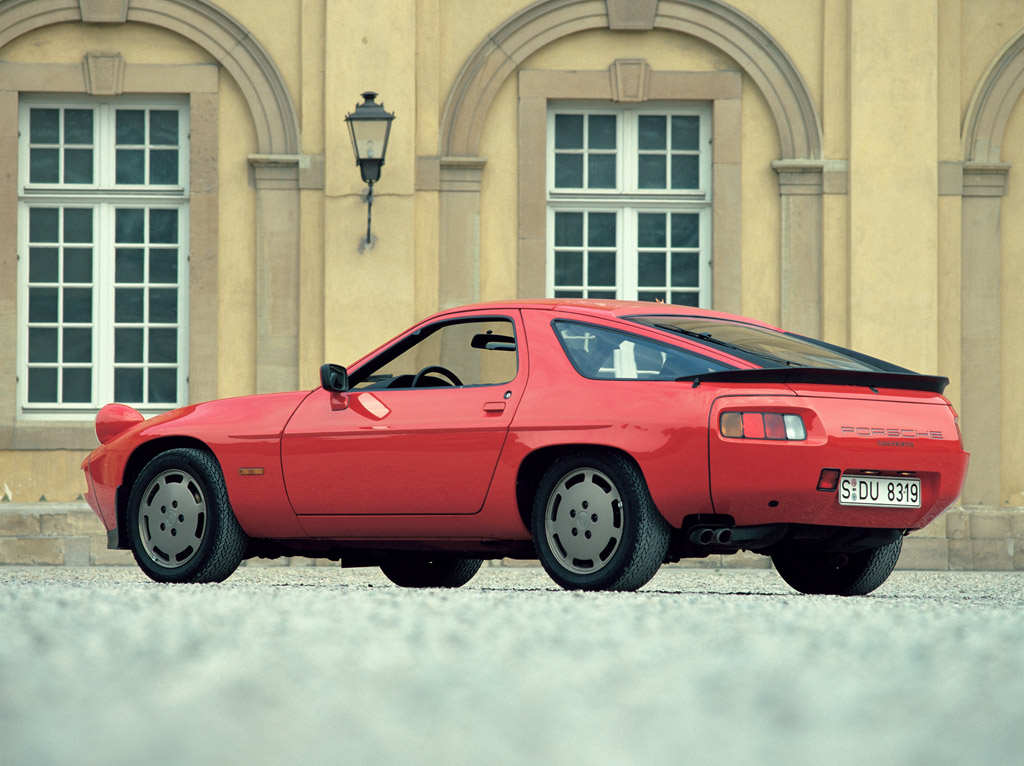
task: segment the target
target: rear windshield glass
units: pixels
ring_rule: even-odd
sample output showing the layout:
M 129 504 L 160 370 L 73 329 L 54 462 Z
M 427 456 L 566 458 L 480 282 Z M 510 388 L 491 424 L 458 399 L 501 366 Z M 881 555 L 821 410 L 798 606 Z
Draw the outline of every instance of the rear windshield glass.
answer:
M 697 375 L 734 368 L 664 343 L 590 324 L 559 320 L 552 323 L 554 329 L 568 357 L 578 372 L 585 377 L 602 380 L 665 380 L 674 381 L 682 377 Z
M 764 367 L 808 367 L 868 371 L 892 371 L 900 368 L 850 350 L 802 337 L 741 323 L 692 317 L 666 316 L 629 316 L 631 321 L 676 333 L 713 347 L 717 347 Z

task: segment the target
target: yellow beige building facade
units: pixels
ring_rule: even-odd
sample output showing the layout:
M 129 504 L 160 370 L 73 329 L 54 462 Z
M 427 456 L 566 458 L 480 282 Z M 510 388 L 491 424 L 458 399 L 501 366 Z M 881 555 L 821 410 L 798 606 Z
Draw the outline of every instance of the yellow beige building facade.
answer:
M 751 316 L 890 360 L 921 372 L 947 375 L 972 463 L 959 509 L 928 534 L 938 566 L 1024 568 L 1024 347 L 1024 315 L 1016 306 L 1024 275 L 1024 190 L 1016 179 L 1024 165 L 1024 5 L 1010 0 L 436 0 L 0 0 L 0 443 L 0 495 L 9 503 L 74 502 L 84 489 L 78 463 L 96 443 L 90 418 L 105 401 L 128 398 L 147 413 L 213 398 L 314 386 L 322 361 L 349 362 L 436 309 L 482 300 L 576 294 L 675 299 Z M 395 115 L 385 167 L 374 190 L 373 239 L 367 248 L 365 190 L 354 163 L 345 118 L 368 89 Z M 687 227 L 686 268 L 650 276 L 650 226 Z

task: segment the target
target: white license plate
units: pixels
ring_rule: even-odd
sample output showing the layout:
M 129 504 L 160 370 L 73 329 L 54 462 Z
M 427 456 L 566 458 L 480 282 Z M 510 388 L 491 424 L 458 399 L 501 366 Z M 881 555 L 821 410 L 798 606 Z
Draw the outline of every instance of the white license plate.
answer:
M 908 507 L 915 508 L 921 507 L 920 479 L 914 478 L 899 478 L 849 475 L 841 478 L 839 490 L 839 503 L 844 505 Z

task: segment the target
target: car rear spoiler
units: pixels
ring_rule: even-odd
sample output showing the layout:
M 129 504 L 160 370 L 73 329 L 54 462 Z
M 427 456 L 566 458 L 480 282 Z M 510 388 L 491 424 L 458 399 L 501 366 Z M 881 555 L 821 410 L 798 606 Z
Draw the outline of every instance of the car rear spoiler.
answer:
M 860 371 L 824 368 L 795 367 L 791 368 L 761 368 L 741 370 L 728 370 L 681 377 L 676 380 L 692 382 L 695 387 L 704 382 L 794 383 L 860 386 L 873 389 L 883 388 L 935 392 L 941 395 L 949 383 L 948 377 L 924 375 L 910 372 L 902 373 L 875 371 Z

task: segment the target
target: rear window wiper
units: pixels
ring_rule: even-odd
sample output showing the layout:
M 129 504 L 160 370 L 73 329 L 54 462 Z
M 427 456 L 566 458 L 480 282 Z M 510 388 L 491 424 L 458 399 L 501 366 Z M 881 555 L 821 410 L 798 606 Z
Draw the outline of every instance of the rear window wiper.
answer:
M 748 355 L 754 356 L 790 367 L 803 367 L 808 366 L 763 352 L 756 351 L 716 338 L 709 333 L 694 331 L 668 324 L 656 323 L 654 327 L 696 339 L 703 342 L 708 342 Z

